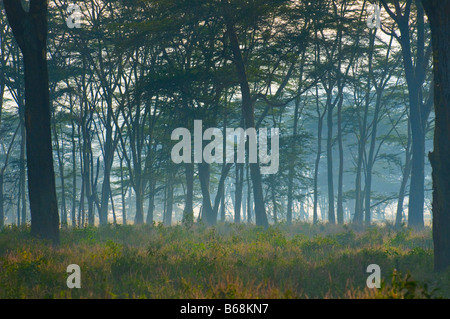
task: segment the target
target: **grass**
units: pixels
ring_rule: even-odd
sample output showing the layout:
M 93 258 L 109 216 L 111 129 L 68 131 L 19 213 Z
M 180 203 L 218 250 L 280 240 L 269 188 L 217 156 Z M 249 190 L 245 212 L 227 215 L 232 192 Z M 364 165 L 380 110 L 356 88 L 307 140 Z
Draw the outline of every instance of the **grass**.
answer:
M 396 232 L 389 226 L 375 226 L 364 231 L 352 229 L 348 226 L 313 225 L 302 223 L 272 226 L 267 230 L 253 226 L 224 223 L 212 228 L 196 225 L 189 229 L 182 226 L 165 227 L 161 225 L 117 226 L 110 225 L 94 228 L 61 230 L 61 246 L 53 247 L 31 238 L 27 228 L 7 227 L 0 231 L 0 298 L 450 298 L 450 271 L 438 274 L 433 272 L 433 256 L 431 230 L 413 231 L 406 229 Z M 381 269 L 382 286 L 379 290 L 366 288 L 367 268 L 369 264 L 378 264 Z M 69 264 L 78 264 L 81 269 L 81 289 L 69 289 L 66 285 L 67 274 L 66 269 Z

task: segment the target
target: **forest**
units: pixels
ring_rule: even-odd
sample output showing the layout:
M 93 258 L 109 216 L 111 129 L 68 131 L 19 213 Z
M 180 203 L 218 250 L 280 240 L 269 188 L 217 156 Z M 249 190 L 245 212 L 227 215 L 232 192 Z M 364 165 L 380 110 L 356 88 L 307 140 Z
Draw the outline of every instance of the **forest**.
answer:
M 51 0 L 2 0 L 0 11 L 0 298 L 450 298 L 450 56 L 450 1 L 426 0 L 124 0 Z M 69 264 L 78 264 L 82 274 L 81 289 L 71 289 L 66 281 Z M 369 285 L 370 264 L 380 267 L 382 276 L 375 289 Z

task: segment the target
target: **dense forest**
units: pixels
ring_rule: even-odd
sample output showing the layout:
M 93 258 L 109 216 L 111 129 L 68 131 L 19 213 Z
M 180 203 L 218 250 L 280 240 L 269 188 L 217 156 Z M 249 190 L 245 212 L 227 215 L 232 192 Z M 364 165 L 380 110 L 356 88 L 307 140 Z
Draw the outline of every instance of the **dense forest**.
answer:
M 19 243 L 15 228 L 27 233 L 31 224 L 31 235 L 63 244 L 82 235 L 107 232 L 109 250 L 118 249 L 108 227 L 134 227 L 139 237 L 143 228 L 160 238 L 151 254 L 160 256 L 161 247 L 181 229 L 188 232 L 186 240 L 174 238 L 182 245 L 203 240 L 209 228 L 221 232 L 227 241 L 235 229 L 252 234 L 255 228 L 267 233 L 307 231 L 316 236 L 322 226 L 331 237 L 339 230 L 356 237 L 363 247 L 376 237 L 380 245 L 401 234 L 423 239 L 425 259 L 429 260 L 434 242 L 434 270 L 444 270 L 450 265 L 449 214 L 448 156 L 449 152 L 448 55 L 443 54 L 449 47 L 449 1 L 389 0 L 374 1 L 358 0 L 137 0 L 29 1 L 3 0 L 0 9 L 0 225 L 2 236 L 13 236 Z M 309 246 L 294 236 L 286 250 Z M 0 239 L 0 253 L 14 247 Z M 188 237 L 198 226 L 199 238 Z M 262 242 L 272 246 L 272 239 L 261 237 Z M 222 296 L 198 293 L 202 297 Z

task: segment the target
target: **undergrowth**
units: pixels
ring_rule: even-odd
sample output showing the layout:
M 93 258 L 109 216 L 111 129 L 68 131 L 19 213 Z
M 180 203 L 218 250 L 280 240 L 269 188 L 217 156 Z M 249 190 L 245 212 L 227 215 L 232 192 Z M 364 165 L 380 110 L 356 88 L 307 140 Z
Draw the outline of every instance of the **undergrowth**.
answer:
M 31 238 L 27 227 L 6 227 L 0 231 L 0 298 L 403 298 L 450 298 L 450 272 L 434 273 L 431 230 L 416 231 L 405 229 L 398 231 L 389 226 L 376 226 L 363 230 L 353 229 L 349 226 L 314 225 L 302 223 L 272 226 L 265 230 L 259 227 L 240 224 L 221 223 L 215 227 L 206 227 L 202 225 L 165 227 L 160 224 L 135 226 L 127 225 L 110 225 L 77 229 L 61 229 L 61 245 L 54 247 Z M 66 284 L 67 275 L 66 269 L 69 264 L 78 264 L 81 270 L 81 289 L 69 289 Z M 381 270 L 381 287 L 369 289 L 366 285 L 369 264 L 378 264 Z

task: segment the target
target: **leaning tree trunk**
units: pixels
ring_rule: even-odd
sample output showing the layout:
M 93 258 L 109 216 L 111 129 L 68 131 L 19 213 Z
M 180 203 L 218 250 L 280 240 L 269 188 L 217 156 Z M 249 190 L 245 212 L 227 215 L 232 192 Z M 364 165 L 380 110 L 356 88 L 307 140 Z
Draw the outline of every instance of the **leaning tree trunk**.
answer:
M 23 54 L 25 77 L 25 112 L 27 164 L 28 172 L 28 185 L 31 215 L 31 234 L 39 238 L 48 239 L 55 244 L 59 243 L 59 219 L 52 154 L 51 131 L 48 74 L 46 55 L 47 23 L 47 0 L 31 0 L 28 13 L 23 8 L 20 0 L 4 0 L 4 7 L 15 38 Z
M 437 271 L 444 270 L 450 266 L 450 151 L 450 41 L 450 0 L 424 0 L 422 1 L 430 22 L 432 34 L 434 74 L 435 129 L 434 136 L 434 151 L 429 156 L 433 171 L 432 175 L 433 181 L 433 230 L 434 252 L 434 266 Z

